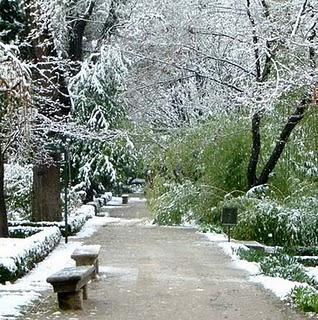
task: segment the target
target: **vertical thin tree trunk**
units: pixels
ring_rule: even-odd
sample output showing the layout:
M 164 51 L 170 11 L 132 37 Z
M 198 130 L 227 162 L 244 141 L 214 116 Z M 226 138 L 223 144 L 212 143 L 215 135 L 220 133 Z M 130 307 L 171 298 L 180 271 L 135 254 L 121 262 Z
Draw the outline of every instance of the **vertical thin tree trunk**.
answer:
M 0 145 L 0 237 L 8 237 L 8 228 L 7 213 L 5 201 L 4 186 L 4 155 L 2 151 L 1 144 Z

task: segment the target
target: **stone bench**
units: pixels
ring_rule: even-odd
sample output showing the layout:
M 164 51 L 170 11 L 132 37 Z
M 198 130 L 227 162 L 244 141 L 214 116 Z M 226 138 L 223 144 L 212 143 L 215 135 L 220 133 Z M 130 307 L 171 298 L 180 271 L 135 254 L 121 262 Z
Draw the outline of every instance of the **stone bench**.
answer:
M 55 273 L 47 278 L 47 282 L 51 284 L 54 290 L 57 294 L 59 308 L 65 310 L 78 310 L 83 308 L 83 299 L 87 300 L 87 285 L 95 271 L 94 266 L 83 266 L 79 267 L 71 267 L 65 268 Z
M 98 261 L 98 257 L 100 252 L 101 246 L 99 245 L 85 245 L 81 247 L 76 249 L 75 249 L 71 256 L 72 259 L 76 261 L 76 266 L 94 266 L 94 267 L 95 273 L 94 271 L 93 277 L 95 278 L 98 273 L 99 264 Z
M 123 194 L 122 197 L 122 204 L 128 204 L 129 195 L 127 194 Z

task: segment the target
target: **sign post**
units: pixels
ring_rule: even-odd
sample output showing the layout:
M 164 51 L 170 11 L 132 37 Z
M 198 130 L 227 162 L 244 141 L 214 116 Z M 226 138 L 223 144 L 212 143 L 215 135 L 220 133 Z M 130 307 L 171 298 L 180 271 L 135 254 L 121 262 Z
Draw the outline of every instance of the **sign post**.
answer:
M 231 229 L 231 227 L 235 226 L 237 223 L 237 218 L 238 212 L 237 208 L 233 207 L 224 207 L 222 212 L 221 219 L 221 223 L 225 226 L 227 226 L 228 238 L 228 242 L 230 242 L 230 238 L 231 234 L 230 235 Z

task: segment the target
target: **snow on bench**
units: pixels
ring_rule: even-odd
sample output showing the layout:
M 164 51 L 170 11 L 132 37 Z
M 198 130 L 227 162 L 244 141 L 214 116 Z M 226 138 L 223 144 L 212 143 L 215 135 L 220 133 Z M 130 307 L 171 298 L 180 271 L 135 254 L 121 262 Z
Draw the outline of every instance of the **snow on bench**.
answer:
M 85 266 L 89 265 L 94 266 L 95 271 L 93 275 L 95 278 L 98 273 L 98 264 L 99 266 L 98 260 L 98 256 L 100 252 L 101 246 L 99 245 L 85 245 L 81 247 L 76 249 L 75 249 L 71 257 L 76 262 L 76 266 Z
M 47 278 L 47 282 L 51 284 L 54 290 L 57 294 L 59 308 L 65 310 L 78 310 L 83 308 L 83 299 L 87 300 L 87 285 L 89 281 L 92 277 L 95 271 L 95 266 L 82 266 L 80 267 L 71 267 L 65 268 L 55 273 Z

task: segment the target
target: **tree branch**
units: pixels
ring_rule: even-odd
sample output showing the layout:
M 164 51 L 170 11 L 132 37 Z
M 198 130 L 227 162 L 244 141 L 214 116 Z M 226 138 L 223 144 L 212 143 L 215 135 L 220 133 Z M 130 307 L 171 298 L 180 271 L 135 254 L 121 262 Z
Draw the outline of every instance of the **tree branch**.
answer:
M 284 127 L 277 142 L 271 155 L 264 167 L 257 181 L 257 185 L 261 185 L 267 183 L 270 175 L 274 169 L 281 155 L 282 154 L 290 136 L 293 130 L 296 126 L 303 118 L 306 112 L 311 101 L 311 98 L 304 98 L 300 103 L 293 114 L 289 117 L 287 122 Z
M 261 81 L 261 72 L 260 55 L 258 45 L 259 41 L 257 36 L 255 28 L 256 28 L 256 24 L 254 18 L 253 18 L 251 13 L 250 6 L 251 5 L 250 0 L 247 0 L 247 15 L 251 24 L 252 28 L 252 39 L 254 46 L 255 67 L 256 73 L 256 81 L 259 82 Z

